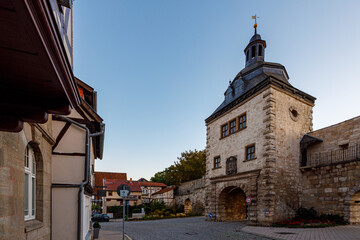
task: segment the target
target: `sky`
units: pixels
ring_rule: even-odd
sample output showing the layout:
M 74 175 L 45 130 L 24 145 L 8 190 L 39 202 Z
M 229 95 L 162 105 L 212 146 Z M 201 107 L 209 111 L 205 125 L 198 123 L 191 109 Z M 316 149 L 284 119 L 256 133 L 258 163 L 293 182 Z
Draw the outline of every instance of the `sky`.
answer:
M 285 66 L 290 77 L 290 83 L 295 87 L 317 98 L 313 112 L 314 131 L 360 115 L 359 91 L 360 87 L 360 65 L 358 60 L 360 53 L 360 0 L 331 0 L 303 1 L 276 0 L 272 1 L 210 0 L 76 0 L 74 4 L 73 34 L 74 46 L 74 74 L 95 89 L 98 95 L 98 112 L 106 125 L 103 160 L 96 160 L 95 171 L 126 172 L 129 179 L 149 178 L 173 164 L 183 151 L 204 149 L 206 144 L 206 130 L 204 120 L 222 103 L 228 84 L 245 65 L 244 49 L 254 33 L 252 15 L 258 15 L 258 32 L 267 43 L 265 51 L 265 61 L 280 63 Z

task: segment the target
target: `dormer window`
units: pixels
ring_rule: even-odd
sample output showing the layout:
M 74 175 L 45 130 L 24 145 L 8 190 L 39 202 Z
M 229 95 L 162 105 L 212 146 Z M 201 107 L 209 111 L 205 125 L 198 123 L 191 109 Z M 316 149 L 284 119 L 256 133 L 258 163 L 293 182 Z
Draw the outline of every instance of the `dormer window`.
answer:
M 250 60 L 249 59 L 249 50 L 247 50 L 246 55 L 246 61 Z
M 256 46 L 252 46 L 251 51 L 251 57 L 254 58 L 255 56 Z
M 263 55 L 262 52 L 262 45 L 259 45 L 258 48 L 258 56 L 262 56 Z

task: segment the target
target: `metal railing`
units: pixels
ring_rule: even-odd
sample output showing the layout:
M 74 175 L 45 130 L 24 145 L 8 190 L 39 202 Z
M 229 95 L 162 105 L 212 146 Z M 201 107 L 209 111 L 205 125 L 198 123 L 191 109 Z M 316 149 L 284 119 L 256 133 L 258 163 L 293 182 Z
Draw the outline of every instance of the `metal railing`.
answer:
M 342 149 L 332 150 L 325 152 L 320 152 L 307 154 L 307 158 L 306 165 L 302 164 L 302 167 L 315 166 L 320 166 L 336 164 L 343 163 L 351 161 L 359 161 L 360 159 L 360 148 L 359 144 L 356 144 Z

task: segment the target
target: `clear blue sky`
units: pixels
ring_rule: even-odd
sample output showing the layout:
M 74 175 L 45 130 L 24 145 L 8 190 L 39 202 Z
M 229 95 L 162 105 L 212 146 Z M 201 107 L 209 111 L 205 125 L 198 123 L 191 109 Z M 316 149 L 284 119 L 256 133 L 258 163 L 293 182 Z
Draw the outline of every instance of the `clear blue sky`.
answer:
M 283 64 L 287 69 L 293 86 L 317 98 L 313 116 L 314 130 L 360 115 L 360 66 L 359 62 L 360 46 L 360 1 L 341 0 L 294 1 L 186 0 L 177 1 L 165 0 L 75 0 L 74 5 L 74 74 L 98 91 L 98 111 L 106 123 L 104 159 L 96 162 L 95 170 L 126 172 L 129 178 L 137 179 L 141 177 L 150 178 L 153 174 L 170 166 L 184 150 L 205 149 L 206 133 L 204 120 L 221 104 L 229 81 L 245 66 L 243 50 L 253 34 L 253 14 L 260 16 L 258 32 L 267 43 L 265 60 Z

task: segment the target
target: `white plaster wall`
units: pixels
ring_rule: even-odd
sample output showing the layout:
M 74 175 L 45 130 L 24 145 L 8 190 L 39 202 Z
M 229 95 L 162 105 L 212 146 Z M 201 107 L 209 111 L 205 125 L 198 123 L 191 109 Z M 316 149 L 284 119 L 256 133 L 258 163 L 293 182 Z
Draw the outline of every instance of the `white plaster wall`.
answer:
M 80 184 L 83 181 L 84 177 L 84 157 L 82 156 L 65 156 L 53 155 L 53 162 L 52 166 L 53 172 L 52 176 L 53 182 L 54 183 Z
M 53 202 L 52 207 L 53 212 L 52 213 L 52 223 L 53 227 L 52 230 L 52 234 L 53 240 L 76 239 L 77 235 L 77 198 L 78 188 L 53 188 L 53 193 L 52 198 Z

